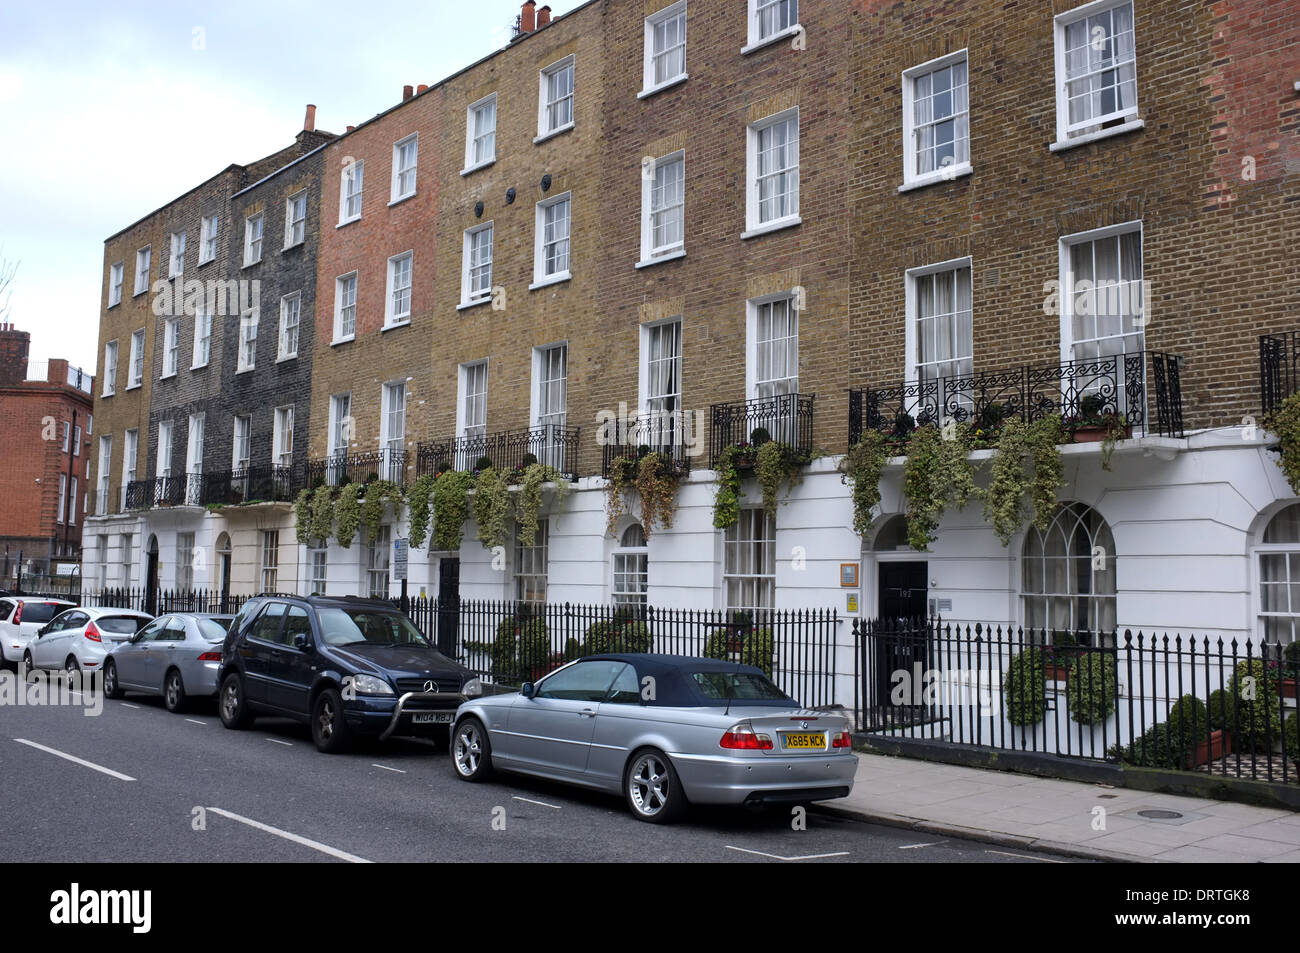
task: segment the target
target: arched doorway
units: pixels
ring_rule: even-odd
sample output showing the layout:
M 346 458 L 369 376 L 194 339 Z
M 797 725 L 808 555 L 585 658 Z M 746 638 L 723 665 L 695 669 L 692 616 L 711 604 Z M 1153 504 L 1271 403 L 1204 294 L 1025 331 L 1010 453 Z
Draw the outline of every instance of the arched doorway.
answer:
M 219 611 L 224 613 L 229 611 L 231 559 L 231 541 L 229 535 L 223 531 L 218 537 L 216 543 L 217 569 L 218 575 Z
M 156 535 L 150 534 L 146 548 L 147 558 L 146 583 L 144 607 L 144 611 L 151 615 L 157 615 L 158 609 L 159 565 L 159 547 Z

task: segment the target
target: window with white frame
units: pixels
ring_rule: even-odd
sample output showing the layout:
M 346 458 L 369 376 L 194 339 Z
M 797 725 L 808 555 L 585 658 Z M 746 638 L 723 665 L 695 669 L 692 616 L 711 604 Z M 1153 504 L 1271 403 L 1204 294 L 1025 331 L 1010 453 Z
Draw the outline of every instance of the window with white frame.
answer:
M 687 78 L 686 67 L 687 0 L 682 0 L 647 17 L 645 21 L 645 37 L 643 93 L 648 93 L 671 83 Z
M 480 303 L 491 299 L 493 257 L 494 223 L 488 222 L 464 231 L 461 303 L 465 305 Z
M 381 395 L 382 425 L 383 430 L 381 439 L 385 463 L 385 480 L 400 483 L 404 465 L 406 396 L 406 382 L 400 381 L 384 384 Z
M 216 259 L 219 219 L 219 215 L 202 216 L 201 223 L 199 261 L 200 265 Z
M 934 179 L 951 178 L 970 169 L 967 54 L 964 50 L 915 67 L 903 74 L 904 184 L 922 183 Z
M 665 256 L 674 256 L 684 251 L 684 152 L 678 152 L 650 162 L 642 171 L 642 217 L 641 262 L 646 263 Z
M 194 336 L 192 362 L 192 369 L 206 366 L 210 359 L 212 323 L 212 312 L 201 308 L 195 313 L 194 326 Z
M 729 611 L 770 609 L 774 607 L 776 566 L 775 519 L 761 508 L 745 508 L 740 510 L 738 521 L 725 531 L 723 579 L 725 606 Z
M 799 386 L 798 311 L 795 297 L 789 295 L 750 303 L 751 364 L 749 373 L 751 398 L 765 402 L 762 410 L 771 438 L 794 446 L 797 435 L 797 397 Z
M 496 157 L 497 95 L 495 92 L 470 105 L 467 110 L 467 137 L 465 163 L 465 171 L 469 171 L 493 162 Z
M 71 479 L 71 489 L 68 503 L 69 509 L 68 521 L 70 525 L 77 523 L 78 482 L 78 478 L 74 475 Z
M 140 386 L 143 380 L 144 368 L 145 329 L 141 329 L 132 333 L 131 341 L 129 377 L 128 388 Z
M 251 415 L 236 415 L 233 419 L 232 460 L 232 470 L 239 471 L 246 471 L 250 465 L 251 449 Z
M 364 178 L 364 160 L 357 161 L 344 165 L 341 176 L 340 209 L 340 225 L 359 219 L 362 213 L 361 203 Z
M 289 248 L 302 243 L 305 238 L 305 229 L 307 213 L 307 192 L 303 190 L 289 196 L 286 200 L 284 248 Z
M 170 234 L 170 252 L 168 278 L 180 277 L 184 271 L 184 260 L 186 244 L 186 233 L 182 231 Z
M 1258 634 L 1267 642 L 1284 645 L 1295 642 L 1300 635 L 1300 504 L 1291 504 L 1272 517 L 1265 527 L 1255 551 L 1258 572 L 1259 616 Z
M 259 320 L 259 312 L 254 309 L 244 313 L 241 317 L 238 360 L 237 372 L 249 371 L 255 368 L 257 332 Z
M 186 503 L 197 504 L 202 501 L 202 479 L 204 446 L 205 414 L 190 414 L 189 421 L 187 453 L 185 473 L 187 480 Z
M 260 212 L 246 218 L 245 240 L 243 264 L 247 266 L 261 261 L 262 255 L 262 249 L 264 214 Z
M 66 419 L 63 423 L 62 431 L 63 435 L 62 439 L 61 450 L 65 454 L 69 452 L 71 448 L 71 422 Z
M 100 591 L 106 590 L 108 583 L 107 563 L 108 549 L 108 536 L 100 533 L 97 538 L 97 563 L 98 585 Z
M 387 599 L 389 595 L 391 547 L 392 547 L 391 526 L 382 524 L 374 540 L 368 540 L 366 546 L 367 594 L 372 598 Z
M 169 318 L 164 321 L 164 348 L 162 377 L 164 378 L 176 375 L 178 371 L 179 339 L 179 318 Z
M 911 270 L 907 273 L 908 351 L 911 361 L 907 378 L 924 381 L 967 376 L 973 373 L 973 333 L 970 261 L 964 260 Z
M 747 227 L 749 231 L 774 228 L 797 223 L 799 219 L 799 112 L 797 107 L 751 124 L 748 128 L 748 152 Z
M 148 290 L 151 264 L 151 246 L 145 246 L 137 251 L 136 260 L 136 268 L 133 294 L 138 295 Z
M 124 263 L 119 262 L 112 265 L 110 271 L 109 307 L 115 306 L 121 303 L 124 278 Z
M 1021 591 L 1025 626 L 1055 632 L 1114 632 L 1116 625 L 1116 546 L 1110 527 L 1097 511 L 1080 502 L 1070 502 L 1061 506 L 1045 533 L 1031 524 L 1027 528 L 1023 550 Z
M 568 279 L 570 275 L 570 243 L 571 193 L 566 193 L 537 204 L 534 284 L 538 285 Z
M 111 475 L 111 459 L 113 439 L 112 435 L 102 435 L 99 439 L 99 448 L 98 461 L 96 469 L 97 484 L 96 491 L 96 515 L 106 515 L 108 511 Z
M 158 441 L 155 472 L 157 477 L 168 478 L 172 475 L 173 442 L 174 426 L 172 421 L 168 420 L 159 422 Z
M 72 454 L 75 456 L 79 456 L 82 442 L 82 429 L 80 426 L 76 426 L 73 431 L 74 435 L 72 446 Z
M 352 436 L 351 403 L 351 393 L 331 395 L 330 404 L 330 417 L 327 452 L 330 458 L 347 455 Z
M 353 340 L 355 334 L 356 322 L 357 272 L 336 278 L 335 300 L 334 342 Z
M 458 416 L 458 436 L 469 438 L 480 438 L 486 436 L 486 410 L 488 361 L 483 361 L 460 366 L 460 406 Z
M 518 601 L 534 603 L 544 603 L 546 599 L 548 576 L 549 519 L 540 519 L 532 546 L 526 545 L 516 537 L 514 573 L 515 579 L 515 597 Z
M 278 360 L 284 360 L 296 357 L 298 353 L 299 333 L 301 314 L 301 291 L 281 297 L 279 338 L 278 343 Z
M 195 532 L 178 532 L 176 538 L 176 577 L 175 582 L 177 589 L 184 591 L 192 590 L 194 586 L 194 570 Z
M 102 397 L 112 396 L 115 392 L 118 360 L 118 342 L 116 340 L 105 343 L 104 371 L 102 375 L 103 379 L 103 386 Z
M 538 138 L 543 138 L 572 126 L 574 122 L 574 57 L 571 55 L 540 71 Z
M 1115 355 L 1136 353 L 1143 350 L 1145 324 L 1141 222 L 1066 237 L 1061 240 L 1062 277 L 1060 298 L 1064 310 L 1063 337 L 1068 338 L 1070 359 L 1086 361 Z
M 409 251 L 388 259 L 388 267 L 385 326 L 390 327 L 406 323 L 410 321 L 412 302 L 412 286 L 413 252 Z
M 58 501 L 58 506 L 56 522 L 62 524 L 66 522 L 67 494 L 68 486 L 67 482 L 68 478 L 66 473 L 59 473 Z
M 542 434 L 537 455 L 541 463 L 562 470 L 564 461 L 564 438 L 562 433 L 567 422 L 567 343 L 534 349 L 534 425 Z
M 261 592 L 278 592 L 279 530 L 262 530 L 261 535 Z
M 1099 1 L 1058 16 L 1055 21 L 1057 100 L 1057 141 L 1063 142 L 1112 126 L 1122 125 L 1138 118 L 1133 2 Z
M 273 460 L 276 467 L 287 468 L 292 466 L 293 458 L 294 434 L 294 409 L 292 405 L 276 407 L 273 425 Z
M 798 25 L 798 0 L 748 0 L 749 24 L 749 46 L 768 42 L 796 29 Z
M 323 541 L 317 540 L 312 542 L 308 549 L 310 580 L 310 593 L 314 595 L 325 595 L 327 590 L 328 560 L 328 545 Z
M 611 595 L 615 605 L 647 605 L 648 557 L 647 541 L 641 525 L 634 523 L 624 531 L 612 556 L 612 580 Z
M 646 427 L 637 441 L 657 449 L 666 449 L 674 446 L 684 436 L 679 432 L 684 423 L 680 418 L 682 347 L 681 319 L 675 318 L 669 321 L 641 326 L 641 369 L 640 406 L 647 419 Z
M 133 542 L 134 534 L 126 533 L 121 536 L 119 553 L 121 562 L 121 581 L 124 586 L 129 586 L 132 580 L 133 555 Z
M 134 429 L 129 429 L 124 432 L 123 460 L 122 473 L 122 485 L 123 499 L 125 502 L 125 495 L 128 485 L 137 478 L 138 430 Z
M 415 195 L 418 151 L 418 134 L 413 134 L 395 143 L 393 151 L 393 163 L 391 200 L 396 201 Z

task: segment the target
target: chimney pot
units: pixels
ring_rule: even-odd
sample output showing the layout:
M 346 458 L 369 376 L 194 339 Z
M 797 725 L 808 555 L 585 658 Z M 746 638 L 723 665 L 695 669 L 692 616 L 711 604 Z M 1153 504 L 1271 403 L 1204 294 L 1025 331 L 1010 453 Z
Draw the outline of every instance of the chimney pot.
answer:
M 537 26 L 539 29 L 548 25 L 551 19 L 551 8 L 547 5 L 538 9 L 537 16 Z
M 419 84 L 416 90 L 417 94 L 423 94 L 429 88 L 427 84 Z
M 356 128 L 355 125 L 348 125 L 345 131 L 347 132 L 351 132 Z
M 303 130 L 309 132 L 314 131 L 315 125 L 315 120 L 316 106 L 313 104 L 307 104 Z
M 409 84 L 403 86 L 403 94 L 402 98 L 403 102 L 410 100 L 413 94 L 413 87 Z
M 520 29 L 522 34 L 527 34 L 535 32 L 537 26 L 536 7 L 535 0 L 525 0 L 522 6 L 521 14 Z

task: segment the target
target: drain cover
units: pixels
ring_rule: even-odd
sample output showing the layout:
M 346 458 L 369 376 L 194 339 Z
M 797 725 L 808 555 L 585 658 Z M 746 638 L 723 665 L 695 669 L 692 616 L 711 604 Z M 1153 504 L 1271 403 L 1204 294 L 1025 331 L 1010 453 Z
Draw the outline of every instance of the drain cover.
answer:
M 1139 816 L 1150 819 L 1167 820 L 1181 819 L 1183 815 L 1176 811 L 1153 809 L 1137 811 Z

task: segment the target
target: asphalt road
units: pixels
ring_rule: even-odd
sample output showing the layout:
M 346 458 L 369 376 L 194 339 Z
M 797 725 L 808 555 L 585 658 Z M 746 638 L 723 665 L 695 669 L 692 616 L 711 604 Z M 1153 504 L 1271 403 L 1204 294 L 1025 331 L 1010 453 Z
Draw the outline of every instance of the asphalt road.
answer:
M 365 744 L 345 756 L 317 753 L 306 728 L 279 719 L 260 719 L 250 731 L 225 730 L 211 701 L 184 715 L 169 714 L 156 699 L 129 696 L 123 701 L 105 701 L 102 715 L 88 718 L 78 707 L 0 707 L 0 857 L 9 862 L 206 862 L 313 861 L 444 862 L 448 861 L 785 862 L 1063 862 L 1050 855 L 858 822 L 815 810 L 808 812 L 805 830 L 793 830 L 789 810 L 761 812 L 696 808 L 678 825 L 654 826 L 633 820 L 620 798 L 507 775 L 485 784 L 468 784 L 454 777 L 446 752 L 426 743 L 399 740 Z

